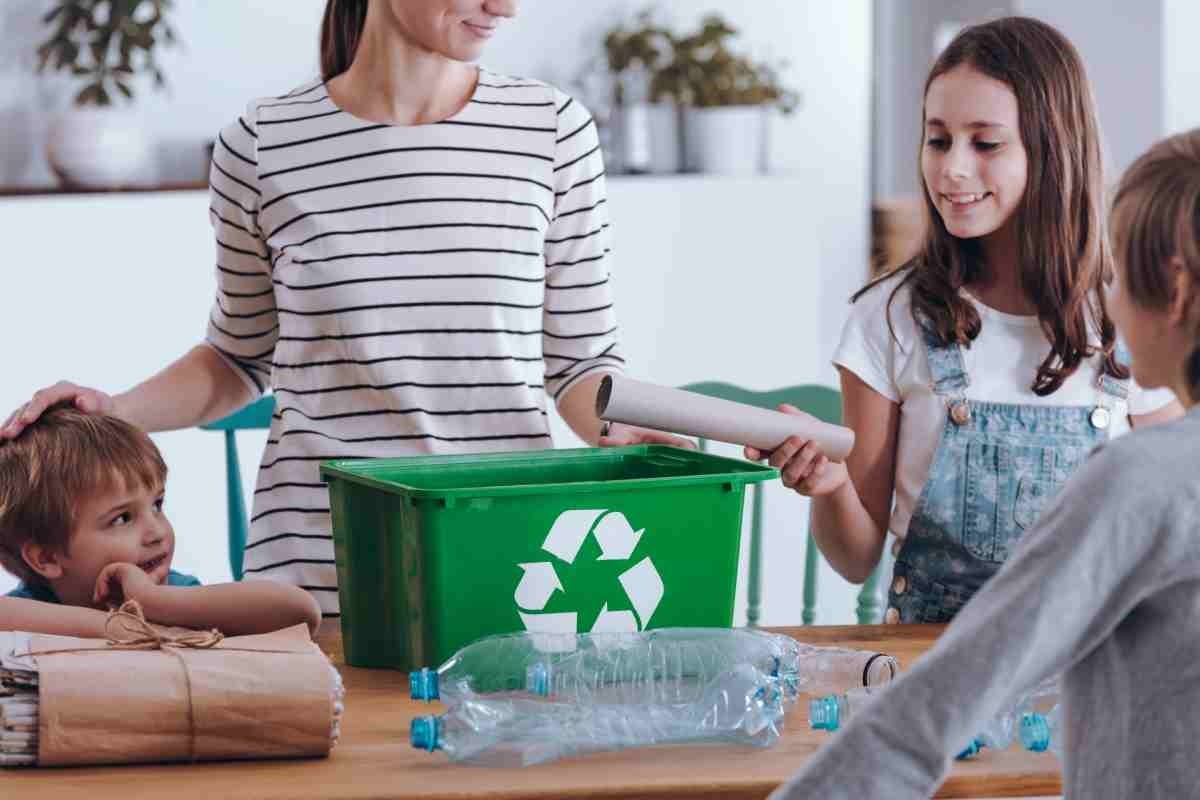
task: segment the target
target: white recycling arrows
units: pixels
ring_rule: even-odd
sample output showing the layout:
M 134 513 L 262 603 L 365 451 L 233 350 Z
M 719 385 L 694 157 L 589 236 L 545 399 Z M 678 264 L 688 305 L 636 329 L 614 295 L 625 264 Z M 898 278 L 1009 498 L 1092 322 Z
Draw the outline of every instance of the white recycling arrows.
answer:
M 623 513 L 597 509 L 563 511 L 556 519 L 543 544 L 543 550 L 569 564 L 573 564 L 588 535 L 593 533 L 600 548 L 599 561 L 627 561 L 631 559 L 644 533 L 644 529 L 634 529 Z M 556 646 L 554 637 L 577 631 L 577 612 L 537 613 L 546 607 L 555 591 L 565 591 L 552 561 L 520 563 L 522 574 L 514 595 L 520 617 L 526 629 L 545 641 L 541 646 L 548 648 Z M 611 610 L 605 602 L 592 628 L 593 631 L 616 632 L 635 632 L 646 628 L 664 596 L 665 587 L 657 570 L 648 556 L 617 576 L 634 610 Z
M 517 564 L 524 572 L 515 594 L 515 599 L 519 608 L 537 610 L 544 609 L 555 590 L 564 590 L 552 563 L 548 562 L 537 562 Z

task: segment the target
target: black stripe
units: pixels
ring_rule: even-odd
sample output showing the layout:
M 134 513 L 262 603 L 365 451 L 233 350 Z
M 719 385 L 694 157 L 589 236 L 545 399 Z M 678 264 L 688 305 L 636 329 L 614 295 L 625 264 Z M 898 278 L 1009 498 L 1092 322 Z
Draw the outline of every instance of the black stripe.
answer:
M 555 244 L 584 239 L 598 234 L 610 227 L 608 223 L 603 223 L 600 227 L 586 233 L 557 239 L 544 239 L 544 243 L 549 244 Z
M 310 415 L 294 407 L 289 406 L 280 408 L 274 416 L 281 419 L 284 412 L 291 412 L 310 421 L 321 421 L 369 416 L 423 414 L 434 417 L 473 416 L 496 414 L 537 413 L 542 416 L 547 416 L 547 412 L 539 407 L 466 409 L 446 410 L 434 410 L 417 407 L 398 409 L 383 409 L 370 411 L 346 412 L 324 415 Z
M 213 168 L 230 180 L 244 187 L 256 195 L 261 196 L 261 191 L 235 176 L 220 166 L 215 157 L 212 162 Z
M 408 178 L 437 177 L 495 179 L 533 184 L 553 194 L 553 187 L 531 178 L 498 174 L 489 174 L 454 172 L 413 172 L 376 176 L 315 186 L 288 192 L 275 197 L 260 206 L 263 211 L 276 203 L 287 198 L 308 193 L 356 185 Z
M 532 153 L 485 148 L 438 146 L 421 146 L 417 147 L 407 147 L 391 148 L 354 154 L 277 170 L 259 175 L 261 181 L 283 174 L 375 156 L 404 152 L 419 152 L 438 151 L 483 153 L 499 155 L 508 155 L 531 158 L 548 162 L 553 162 L 553 157 Z
M 246 227 L 227 219 L 222 216 L 212 206 L 208 210 L 220 221 L 229 226 L 242 231 L 256 238 L 257 240 L 257 234 Z
M 224 316 L 229 319 L 251 319 L 271 314 L 277 310 L 273 306 L 259 311 L 248 313 L 235 313 L 231 312 L 223 306 L 218 296 L 216 305 Z
M 595 147 L 571 161 L 556 167 L 552 170 L 555 172 L 568 168 L 594 154 L 600 150 L 600 145 L 597 144 Z
M 334 537 L 330 534 L 312 534 L 290 533 L 281 533 L 247 544 L 243 550 L 248 551 L 266 543 L 288 538 L 331 541 Z M 308 589 L 310 587 L 300 587 Z
M 397 441 L 408 441 L 429 439 L 447 442 L 466 442 L 512 440 L 524 440 L 549 438 L 549 433 L 525 433 L 502 435 L 467 436 L 455 437 L 445 437 L 429 434 L 391 435 L 347 438 L 336 437 L 317 430 L 296 429 L 283 432 L 282 436 L 307 434 L 319 436 L 324 439 L 341 443 L 363 443 Z
M 277 96 L 273 99 L 285 100 L 303 96 L 316 90 L 324 85 L 322 81 L 316 81 L 313 85 L 306 89 L 298 87 L 292 91 L 281 96 Z
M 342 615 L 338 612 L 326 612 L 322 611 L 322 620 L 329 619 L 339 619 Z M 325 591 L 336 591 L 336 589 L 322 590 Z M 305 586 L 300 588 L 306 588 Z
M 554 105 L 553 101 L 539 102 L 516 102 L 488 101 L 480 100 L 472 98 L 469 102 L 484 105 L 506 106 L 523 107 L 544 107 Z
M 265 108 L 274 108 L 298 105 L 303 105 L 314 104 L 329 99 L 327 94 L 321 97 L 304 101 L 299 101 L 276 103 L 258 105 L 258 110 L 260 111 Z
M 326 514 L 331 510 L 327 507 L 281 507 L 261 512 L 252 516 L 250 520 L 251 523 L 265 517 L 279 513 L 317 513 Z
M 616 331 L 617 327 L 615 326 L 604 331 L 589 333 L 570 335 L 564 335 L 554 334 L 548 331 L 543 332 L 543 335 L 547 337 L 562 340 L 569 340 L 591 338 L 610 335 Z
M 227 297 L 232 298 L 251 299 L 275 294 L 273 288 L 264 291 L 251 293 L 238 293 L 222 290 L 221 294 Z
M 480 87 L 497 89 L 518 88 L 542 88 L 541 84 L 534 83 L 514 84 L 489 84 L 480 82 L 476 85 Z
M 259 567 L 249 568 L 244 568 L 244 573 L 255 573 L 262 572 L 293 564 L 312 564 L 333 565 L 337 562 L 333 559 L 317 559 L 295 558 Z
M 333 109 L 335 110 L 297 117 L 274 120 L 259 120 L 258 125 L 272 125 L 289 123 L 327 117 L 343 113 L 340 108 Z
M 225 140 L 222 131 L 218 137 L 221 143 L 228 152 L 237 158 L 252 166 L 257 167 L 257 162 L 250 159 L 233 149 Z
M 251 138 L 257 139 L 258 137 L 255 131 L 250 128 L 243 118 L 239 116 L 238 121 L 241 126 Z
M 221 248 L 233 252 L 246 255 L 253 256 L 265 262 L 269 263 L 267 255 L 258 253 L 254 251 L 242 248 L 238 248 L 227 244 L 219 239 L 217 239 L 216 244 Z
M 262 352 L 250 355 L 237 355 L 224 350 L 216 344 L 209 342 L 209 345 L 233 359 L 238 361 L 253 362 L 260 361 L 274 355 L 275 349 L 272 348 Z
M 590 125 L 593 124 L 593 119 L 589 116 L 588 120 L 582 125 L 570 133 L 556 140 L 556 144 L 561 144 L 570 139 L 585 129 Z
M 309 212 L 294 217 L 273 230 L 266 238 L 270 239 L 293 224 L 308 217 L 405 205 L 431 203 L 475 203 L 518 206 L 536 209 L 549 223 L 550 219 L 542 207 L 536 204 L 519 201 L 479 198 L 420 198 L 403 200 L 383 202 Z
M 579 289 L 592 288 L 603 285 L 609 282 L 609 276 L 606 276 L 604 279 L 596 282 L 580 284 L 556 285 L 547 284 L 546 288 L 547 292 L 552 290 L 557 291 Z
M 253 365 L 247 363 L 245 359 L 229 352 L 223 349 L 210 341 L 208 344 L 227 358 L 247 375 L 260 393 L 265 391 L 264 385 L 255 374 Z
M 569 97 L 566 103 L 562 107 L 557 110 L 556 115 L 560 115 L 568 108 L 572 105 L 573 101 L 573 97 Z
M 259 338 L 278 331 L 279 327 L 277 324 L 266 330 L 259 333 L 243 335 L 235 334 L 220 327 L 210 315 L 209 321 L 212 326 L 219 332 L 230 338 L 240 340 L 246 340 Z
M 545 359 L 563 360 L 578 363 L 602 357 L 612 358 L 624 363 L 624 359 L 615 355 L 610 355 L 610 351 L 615 347 L 617 343 L 613 342 L 598 354 L 578 357 L 548 353 L 543 354 Z
M 339 455 L 335 456 L 325 455 L 297 455 L 295 456 L 282 456 L 270 462 L 264 462 L 260 465 L 260 469 L 268 469 L 272 468 L 278 464 L 286 462 L 317 462 L 331 460 L 361 460 L 373 458 L 375 456 L 359 455 Z
M 294 482 L 284 481 L 264 487 L 255 490 L 254 494 L 267 493 L 276 489 L 286 487 L 324 489 L 328 488 L 325 483 L 315 483 Z
M 317 284 L 301 285 L 294 285 L 275 279 L 272 283 L 293 291 L 317 290 L 332 287 L 363 283 L 369 283 L 391 281 L 463 279 L 480 280 L 489 279 L 514 281 L 528 283 L 541 283 L 545 279 L 541 276 L 528 278 L 508 275 L 486 274 L 440 274 L 438 275 L 397 275 L 352 279 Z M 251 274 L 249 273 L 234 273 L 238 274 Z
M 561 198 L 565 196 L 575 189 L 589 184 L 597 180 L 606 175 L 606 171 L 602 170 L 599 174 L 591 178 L 578 182 L 562 192 L 556 192 L 556 198 Z
M 398 303 L 361 305 L 337 308 L 301 311 L 287 308 L 277 308 L 278 313 L 308 317 L 357 312 L 404 308 L 471 307 L 506 308 L 531 310 L 543 308 L 543 303 L 533 304 L 522 304 L 486 301 L 415 301 Z M 258 316 L 268 311 L 252 315 L 239 315 L 225 314 L 229 317 Z M 582 312 L 560 312 L 564 313 L 584 313 Z
M 506 362 L 510 361 L 534 363 L 542 361 L 544 357 L 530 356 L 491 355 L 469 356 L 441 356 L 408 355 L 404 356 L 392 356 L 369 359 L 356 359 L 346 358 L 290 364 L 275 364 L 275 369 L 304 369 L 314 367 L 337 365 L 354 365 L 361 366 L 400 361 L 439 362 Z
M 275 144 L 260 147 L 258 152 L 283 149 L 346 136 L 389 128 L 389 124 L 372 124 L 346 130 Z
M 554 316 L 561 316 L 583 314 L 609 310 L 613 307 L 612 302 L 602 306 L 582 309 L 570 310 L 556 310 L 546 309 L 544 313 Z
M 425 224 L 342 230 L 336 231 L 327 231 L 297 242 L 284 245 L 279 250 L 276 260 L 290 247 L 300 247 L 320 239 L 337 235 L 351 235 L 429 229 L 454 228 L 474 228 L 520 230 L 535 232 L 540 232 L 538 227 L 485 223 L 432 223 Z
M 565 382 L 563 386 L 556 391 L 553 396 L 556 401 L 566 390 L 573 387 L 577 383 L 578 379 L 587 374 L 602 369 L 612 370 L 612 365 L 601 364 L 597 364 L 580 371 Z
M 526 331 L 513 329 L 480 329 L 474 328 L 452 329 L 435 329 L 403 329 L 384 331 L 307 337 L 299 336 L 280 336 L 278 341 L 335 341 L 401 335 L 422 335 L 435 334 L 442 335 L 465 334 L 503 334 L 524 336 L 529 335 L 541 335 L 545 332 L 540 329 Z M 603 334 L 588 334 L 578 337 L 554 337 L 557 338 L 584 338 Z M 255 338 L 253 337 L 234 337 L 238 338 Z
M 253 216 L 257 215 L 259 211 L 250 209 L 244 207 L 237 201 L 222 192 L 210 183 L 210 190 L 215 194 L 248 215 Z
M 219 271 L 232 275 L 257 278 L 265 277 L 265 274 L 261 272 L 247 272 L 230 269 L 223 266 L 218 263 L 216 266 Z
M 610 248 L 605 248 L 601 254 L 572 261 L 557 262 L 545 264 L 547 268 L 572 266 L 601 260 L 612 251 Z
M 574 210 L 567 212 L 558 213 L 554 219 L 557 220 L 580 213 L 585 213 L 594 210 L 603 204 L 607 202 L 607 198 L 602 198 L 593 205 Z
M 348 253 L 317 259 L 294 259 L 293 263 L 299 265 L 317 264 L 354 258 L 385 257 L 416 255 L 450 254 L 461 253 L 489 253 L 517 255 L 536 258 L 542 256 L 541 252 L 508 249 L 504 248 L 444 248 L 420 250 L 374 251 L 356 253 Z
M 490 128 L 536 132 L 545 132 L 552 133 L 556 132 L 556 128 L 549 128 L 491 123 L 473 122 L 447 119 L 437 124 L 448 125 L 453 125 Z
M 525 381 L 462 383 L 427 383 L 411 381 L 399 381 L 385 384 L 358 383 L 335 386 L 325 386 L 314 389 L 294 389 L 282 386 L 275 386 L 275 394 L 287 394 L 297 396 L 308 396 L 346 391 L 367 390 L 385 391 L 398 388 L 453 389 L 509 388 L 522 387 L 539 389 L 543 386 L 529 384 Z
M 624 359 L 618 356 L 610 355 L 602 355 L 584 359 L 571 359 L 575 362 L 555 373 L 546 375 L 546 380 L 553 380 L 565 377 L 580 363 L 584 361 L 589 361 L 602 359 L 611 359 L 622 364 L 626 363 Z

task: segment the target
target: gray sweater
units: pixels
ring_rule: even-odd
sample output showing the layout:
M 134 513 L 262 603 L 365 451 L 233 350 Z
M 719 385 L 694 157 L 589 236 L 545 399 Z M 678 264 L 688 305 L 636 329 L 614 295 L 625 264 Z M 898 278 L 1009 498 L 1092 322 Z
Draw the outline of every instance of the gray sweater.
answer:
M 1011 558 L 960 613 L 937 643 L 912 669 L 830 739 L 805 768 L 771 795 L 772 800 L 811 798 L 927 798 L 933 793 L 957 753 L 993 714 L 1014 701 L 1020 691 L 1062 672 L 1065 796 L 1089 800 L 1200 797 L 1200 410 L 1197 406 L 1182 420 L 1134 432 L 1097 449 L 1075 473 L 1034 530 L 1027 532 Z

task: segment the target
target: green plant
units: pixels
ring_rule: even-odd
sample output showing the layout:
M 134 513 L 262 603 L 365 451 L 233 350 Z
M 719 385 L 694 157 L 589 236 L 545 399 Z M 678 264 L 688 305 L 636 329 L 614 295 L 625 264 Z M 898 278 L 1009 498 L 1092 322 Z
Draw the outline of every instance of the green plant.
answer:
M 624 79 L 647 79 L 654 75 L 658 67 L 672 51 L 674 38 L 670 31 L 654 22 L 652 10 L 646 9 L 636 15 L 633 27 L 627 28 L 621 24 L 606 32 L 603 43 L 609 70 L 616 78 L 613 89 L 615 102 L 621 106 L 625 101 L 628 88 Z M 661 98 L 662 92 L 656 93 L 651 83 L 649 100 L 656 103 Z
M 130 80 L 140 71 L 152 75 L 155 88 L 165 87 L 165 78 L 155 58 L 155 47 L 175 44 L 177 39 L 166 18 L 173 0 L 56 0 L 43 18 L 44 24 L 54 26 L 53 34 L 39 46 L 37 71 L 67 71 L 86 82 L 73 99 L 76 105 L 110 106 L 113 102 L 114 90 L 128 99 L 134 98 Z

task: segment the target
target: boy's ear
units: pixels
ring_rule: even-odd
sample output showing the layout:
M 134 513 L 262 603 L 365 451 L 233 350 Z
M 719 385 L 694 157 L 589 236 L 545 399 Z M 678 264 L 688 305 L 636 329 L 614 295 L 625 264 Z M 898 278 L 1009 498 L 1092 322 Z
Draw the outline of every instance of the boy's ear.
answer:
M 1200 316 L 1200 287 L 1183 261 L 1178 255 L 1169 261 L 1168 268 L 1170 287 L 1170 297 L 1168 307 L 1168 319 L 1174 325 L 1186 325 L 1190 321 Z
M 26 541 L 21 548 L 21 555 L 27 566 L 44 579 L 53 580 L 63 576 L 63 568 L 60 562 L 59 554 L 44 546 L 32 541 Z

